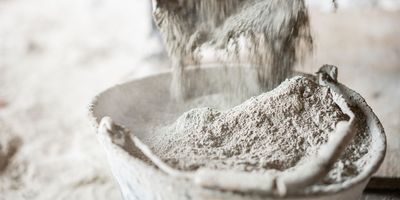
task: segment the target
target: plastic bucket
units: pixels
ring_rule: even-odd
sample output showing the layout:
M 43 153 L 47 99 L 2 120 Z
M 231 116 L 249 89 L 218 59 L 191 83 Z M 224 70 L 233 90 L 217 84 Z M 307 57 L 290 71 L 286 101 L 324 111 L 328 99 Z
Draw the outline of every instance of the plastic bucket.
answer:
M 124 199 L 150 199 L 193 200 L 228 199 L 307 199 L 359 199 L 371 176 L 379 167 L 384 157 L 386 148 L 386 140 L 383 128 L 375 114 L 360 95 L 343 85 L 339 84 L 343 92 L 350 96 L 348 103 L 359 108 L 366 118 L 369 133 L 371 137 L 371 144 L 367 154 L 368 158 L 361 172 L 355 177 L 340 184 L 329 185 L 317 191 L 300 193 L 295 195 L 280 196 L 251 192 L 241 192 L 203 187 L 188 179 L 172 176 L 158 167 L 157 163 L 147 157 L 146 149 L 138 148 L 136 139 L 140 140 L 146 137 L 146 129 L 153 125 L 161 122 L 172 123 L 186 108 L 170 101 L 170 85 L 171 77 L 169 73 L 162 73 L 115 86 L 99 94 L 92 103 L 90 109 L 90 114 L 95 126 L 98 130 L 98 137 L 106 152 L 111 169 L 120 187 Z M 202 84 L 214 85 L 211 83 L 217 80 L 219 76 L 212 76 L 222 71 L 236 70 L 232 68 L 209 67 L 198 71 L 189 70 L 187 76 L 196 76 L 201 77 L 205 75 L 209 75 L 206 81 L 193 77 L 191 85 L 193 89 Z M 208 91 L 204 91 L 194 95 L 196 96 L 218 92 L 219 88 L 212 88 Z M 200 76 L 198 73 L 205 73 Z

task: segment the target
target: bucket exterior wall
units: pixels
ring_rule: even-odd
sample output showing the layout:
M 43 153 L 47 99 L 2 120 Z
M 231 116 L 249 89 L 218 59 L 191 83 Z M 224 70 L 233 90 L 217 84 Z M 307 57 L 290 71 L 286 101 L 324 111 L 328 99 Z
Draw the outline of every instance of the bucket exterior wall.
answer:
M 257 195 L 243 195 L 230 192 L 224 192 L 216 190 L 205 189 L 195 185 L 189 181 L 176 179 L 170 177 L 157 169 L 153 166 L 151 166 L 138 159 L 133 158 L 117 146 L 106 141 L 102 141 L 103 145 L 106 149 L 108 159 L 112 172 L 118 183 L 121 190 L 122 197 L 126 200 L 262 200 L 273 200 L 277 199 L 294 200 L 355 200 L 360 198 L 365 187 L 369 179 L 364 181 L 345 190 L 332 194 L 318 196 L 287 198 L 272 198 L 267 196 Z

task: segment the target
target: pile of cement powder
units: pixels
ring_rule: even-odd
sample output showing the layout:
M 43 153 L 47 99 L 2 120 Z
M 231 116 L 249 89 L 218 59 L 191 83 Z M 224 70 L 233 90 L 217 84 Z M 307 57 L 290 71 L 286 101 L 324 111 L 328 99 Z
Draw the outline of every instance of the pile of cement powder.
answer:
M 283 171 L 307 161 L 310 155 L 314 154 L 321 144 L 325 143 L 338 122 L 349 119 L 333 100 L 332 91 L 327 87 L 321 86 L 309 79 L 302 77 L 295 77 L 284 82 L 278 87 L 272 91 L 250 99 L 242 104 L 225 111 L 220 111 L 210 108 L 197 108 L 184 113 L 174 124 L 160 129 L 151 147 L 156 154 L 169 165 L 179 170 L 195 170 L 201 167 L 223 170 L 227 169 L 263 172 L 267 170 L 277 171 Z M 357 135 L 347 148 L 344 154 L 329 173 L 328 177 L 324 179 L 325 183 L 339 182 L 358 174 L 358 169 L 361 169 L 364 162 L 361 158 L 368 152 L 367 148 L 370 141 L 369 136 L 365 129 L 365 120 L 355 111 L 357 118 Z
M 185 97 L 185 87 L 190 84 L 190 80 L 186 80 L 183 72 L 186 66 L 200 64 L 202 57 L 201 51 L 203 46 L 209 48 L 216 54 L 223 52 L 220 59 L 213 61 L 222 65 L 229 65 L 229 63 L 248 64 L 257 69 L 254 79 L 258 81 L 260 90 L 265 91 L 275 87 L 282 81 L 289 76 L 294 65 L 303 57 L 312 50 L 312 40 L 309 22 L 308 11 L 303 0 L 232 0 L 228 1 L 222 0 L 209 1 L 199 0 L 170 0 L 168 1 L 159 1 L 154 12 L 154 17 L 172 62 L 173 72 L 172 91 L 175 97 Z M 222 79 L 234 79 L 240 82 L 241 74 L 239 71 L 236 77 L 220 75 Z

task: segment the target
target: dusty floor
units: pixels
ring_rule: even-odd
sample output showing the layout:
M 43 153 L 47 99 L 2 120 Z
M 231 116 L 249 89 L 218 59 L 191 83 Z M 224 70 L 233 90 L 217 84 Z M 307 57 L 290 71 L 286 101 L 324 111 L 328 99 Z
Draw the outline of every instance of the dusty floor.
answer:
M 37 0 L 28 2 L 20 0 L 0 0 L 0 142 L 3 146 L 10 140 L 12 146 L 18 147 L 15 154 L 0 155 L 9 158 L 0 175 L 0 200 L 7 199 L 120 199 L 119 192 L 108 168 L 104 153 L 95 136 L 95 132 L 87 118 L 87 107 L 93 96 L 103 89 L 133 77 L 143 76 L 166 68 L 148 57 L 151 53 L 159 49 L 155 39 L 148 37 L 150 30 L 147 1 L 73 0 Z M 378 175 L 400 177 L 400 75 L 400 11 L 390 12 L 364 9 L 363 11 L 341 11 L 334 13 L 312 11 L 312 24 L 315 31 L 317 50 L 314 58 L 300 70 L 313 72 L 324 63 L 339 65 L 339 79 L 362 94 L 373 108 L 382 121 L 389 138 L 388 156 Z

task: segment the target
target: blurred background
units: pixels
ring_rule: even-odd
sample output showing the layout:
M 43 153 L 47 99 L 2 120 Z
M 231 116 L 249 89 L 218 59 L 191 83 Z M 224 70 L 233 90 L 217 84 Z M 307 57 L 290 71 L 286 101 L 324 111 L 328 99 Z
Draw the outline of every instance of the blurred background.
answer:
M 88 105 L 95 95 L 109 87 L 128 80 L 167 70 L 169 66 L 158 37 L 152 30 L 150 0 L 0 0 L 0 199 L 120 199 L 119 191 L 106 162 L 105 153 L 96 138 L 95 131 L 88 117 Z M 382 122 L 388 136 L 388 151 L 383 165 L 376 176 L 396 179 L 400 179 L 400 0 L 337 0 L 338 8 L 335 12 L 330 0 L 308 0 L 316 50 L 313 56 L 297 70 L 312 73 L 325 63 L 339 66 L 339 80 L 364 96 Z

